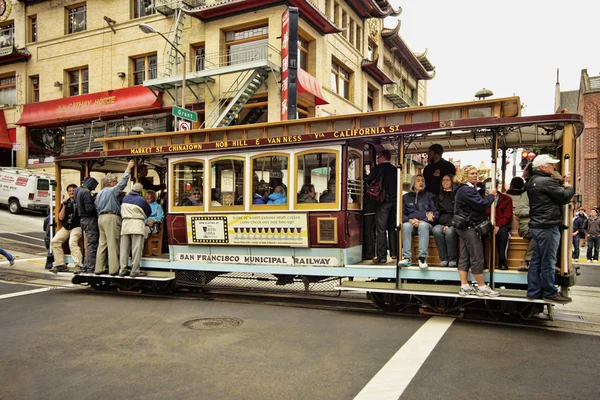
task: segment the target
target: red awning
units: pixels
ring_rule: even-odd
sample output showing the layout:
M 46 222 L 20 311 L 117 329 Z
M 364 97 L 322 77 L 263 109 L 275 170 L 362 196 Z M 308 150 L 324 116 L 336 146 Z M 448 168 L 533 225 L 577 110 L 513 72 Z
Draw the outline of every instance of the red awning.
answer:
M 130 88 L 118 89 L 70 97 L 24 105 L 20 120 L 15 124 L 29 126 L 49 126 L 61 123 L 87 121 L 104 116 L 118 116 L 130 113 L 137 113 L 162 107 L 160 100 L 153 94 L 151 90 L 142 86 L 135 86 Z M 159 98 L 163 93 L 159 93 Z
M 330 103 L 325 100 L 321 90 L 321 86 L 317 79 L 299 67 L 297 70 L 298 82 L 298 93 L 307 93 L 314 96 L 314 101 L 315 105 L 325 105 Z
M 0 147 L 4 148 L 8 148 L 12 149 L 13 145 L 13 143 L 9 136 L 9 132 L 8 131 L 4 113 L 4 110 L 0 110 Z

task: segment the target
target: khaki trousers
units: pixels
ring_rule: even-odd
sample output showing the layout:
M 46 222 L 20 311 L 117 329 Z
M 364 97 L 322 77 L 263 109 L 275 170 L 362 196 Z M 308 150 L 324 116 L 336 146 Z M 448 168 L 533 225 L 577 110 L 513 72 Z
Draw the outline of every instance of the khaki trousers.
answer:
M 125 234 L 121 236 L 121 244 L 120 248 L 121 252 L 120 257 L 120 272 L 123 273 L 128 266 L 129 252 L 131 245 L 132 262 L 132 266 L 131 273 L 134 274 L 138 272 L 140 268 L 141 257 L 143 252 L 144 242 L 144 235 L 132 234 Z
M 69 246 L 73 260 L 76 266 L 82 266 L 82 252 L 79 246 L 79 242 L 82 236 L 82 228 L 78 227 L 68 230 L 63 227 L 57 231 L 51 242 L 51 245 L 54 257 L 53 267 L 61 266 L 65 265 L 65 258 L 63 248 L 63 243 L 69 239 Z
M 119 252 L 121 232 L 121 218 L 119 215 L 109 214 L 104 214 L 99 216 L 98 220 L 99 232 L 99 241 L 96 259 L 95 272 L 103 272 L 106 268 L 107 252 L 108 254 L 108 269 L 110 274 L 116 274 L 119 270 Z

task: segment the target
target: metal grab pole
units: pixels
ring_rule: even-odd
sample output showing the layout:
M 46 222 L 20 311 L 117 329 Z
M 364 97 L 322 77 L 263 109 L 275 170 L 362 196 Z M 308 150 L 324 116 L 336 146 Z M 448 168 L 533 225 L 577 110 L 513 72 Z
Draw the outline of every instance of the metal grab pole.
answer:
M 489 261 L 490 259 L 489 272 L 489 284 L 492 289 L 494 289 L 494 268 L 496 261 L 496 234 L 495 230 L 496 226 L 496 201 L 494 201 L 491 206 L 490 219 L 494 229 L 492 231 L 490 241 L 490 254 Z M 492 162 L 491 175 L 491 180 L 492 188 L 497 190 L 497 181 L 496 177 L 497 171 L 497 151 L 498 135 L 496 131 L 493 132 L 491 161 Z
M 403 205 L 402 192 L 402 172 L 404 160 L 404 137 L 399 135 L 398 145 L 397 180 L 397 199 L 396 220 L 397 242 L 396 277 L 396 287 L 397 289 L 401 288 L 399 261 L 401 260 L 402 248 L 402 242 L 401 238 L 402 233 L 401 229 Z
M 568 276 L 568 263 L 570 238 L 569 221 L 570 217 L 569 212 L 569 202 L 563 206 L 563 228 L 561 233 L 562 235 L 562 251 L 561 274 L 564 276 Z M 566 154 L 564 157 L 564 169 L 563 167 L 564 176 L 568 176 L 570 172 L 570 155 Z

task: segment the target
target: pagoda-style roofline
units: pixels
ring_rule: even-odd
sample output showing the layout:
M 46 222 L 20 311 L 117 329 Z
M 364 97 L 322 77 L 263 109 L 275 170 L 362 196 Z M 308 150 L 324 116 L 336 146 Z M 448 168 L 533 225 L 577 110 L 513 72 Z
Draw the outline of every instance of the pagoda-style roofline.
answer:
M 23 61 L 24 62 L 28 61 L 31 57 L 31 53 L 25 48 L 19 49 L 13 46 L 0 50 L 0 65 L 4 65 L 9 64 L 15 62 L 19 62 Z
M 223 1 L 201 6 L 196 8 L 184 10 L 187 14 L 192 15 L 201 20 L 205 21 L 209 21 L 235 15 L 251 12 L 281 4 L 286 4 L 299 9 L 301 18 L 307 22 L 323 35 L 342 32 L 319 8 L 310 1 L 300 0 L 225 0 Z
M 361 66 L 363 71 L 367 73 L 381 85 L 393 84 L 394 83 L 393 79 L 388 76 L 386 72 L 379 68 L 378 63 L 378 57 L 374 60 L 363 60 Z
M 395 10 L 388 0 L 346 0 L 347 4 L 362 18 L 384 18 L 388 16 L 398 16 L 402 13 L 402 8 Z
M 381 34 L 384 42 L 388 49 L 395 48 L 394 57 L 397 57 L 396 53 L 401 57 L 404 65 L 416 79 L 427 80 L 433 79 L 435 75 L 435 68 L 426 57 L 427 49 L 424 53 L 418 54 L 413 53 L 401 37 L 399 33 L 401 23 L 400 20 L 394 28 L 387 28 L 383 29 Z

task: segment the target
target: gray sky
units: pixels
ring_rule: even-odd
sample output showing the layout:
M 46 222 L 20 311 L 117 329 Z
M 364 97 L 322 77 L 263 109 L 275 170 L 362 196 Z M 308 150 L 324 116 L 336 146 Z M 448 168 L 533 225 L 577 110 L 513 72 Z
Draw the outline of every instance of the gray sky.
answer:
M 566 1 L 544 0 L 505 0 L 499 3 L 487 0 L 389 0 L 393 5 L 402 7 L 400 34 L 414 52 L 422 52 L 425 48 L 429 49 L 428 57 L 437 70 L 437 76 L 428 83 L 428 105 L 472 100 L 475 92 L 484 87 L 493 90 L 496 98 L 516 94 L 527 107 L 523 114 L 530 115 L 553 113 L 554 95 L 554 85 L 556 81 L 556 69 L 560 68 L 561 90 L 578 90 L 581 69 L 587 68 L 590 76 L 600 75 L 600 51 L 597 44 L 600 15 L 600 2 L 596 0 L 574 0 Z M 391 18 L 387 18 L 386 26 L 395 25 Z

